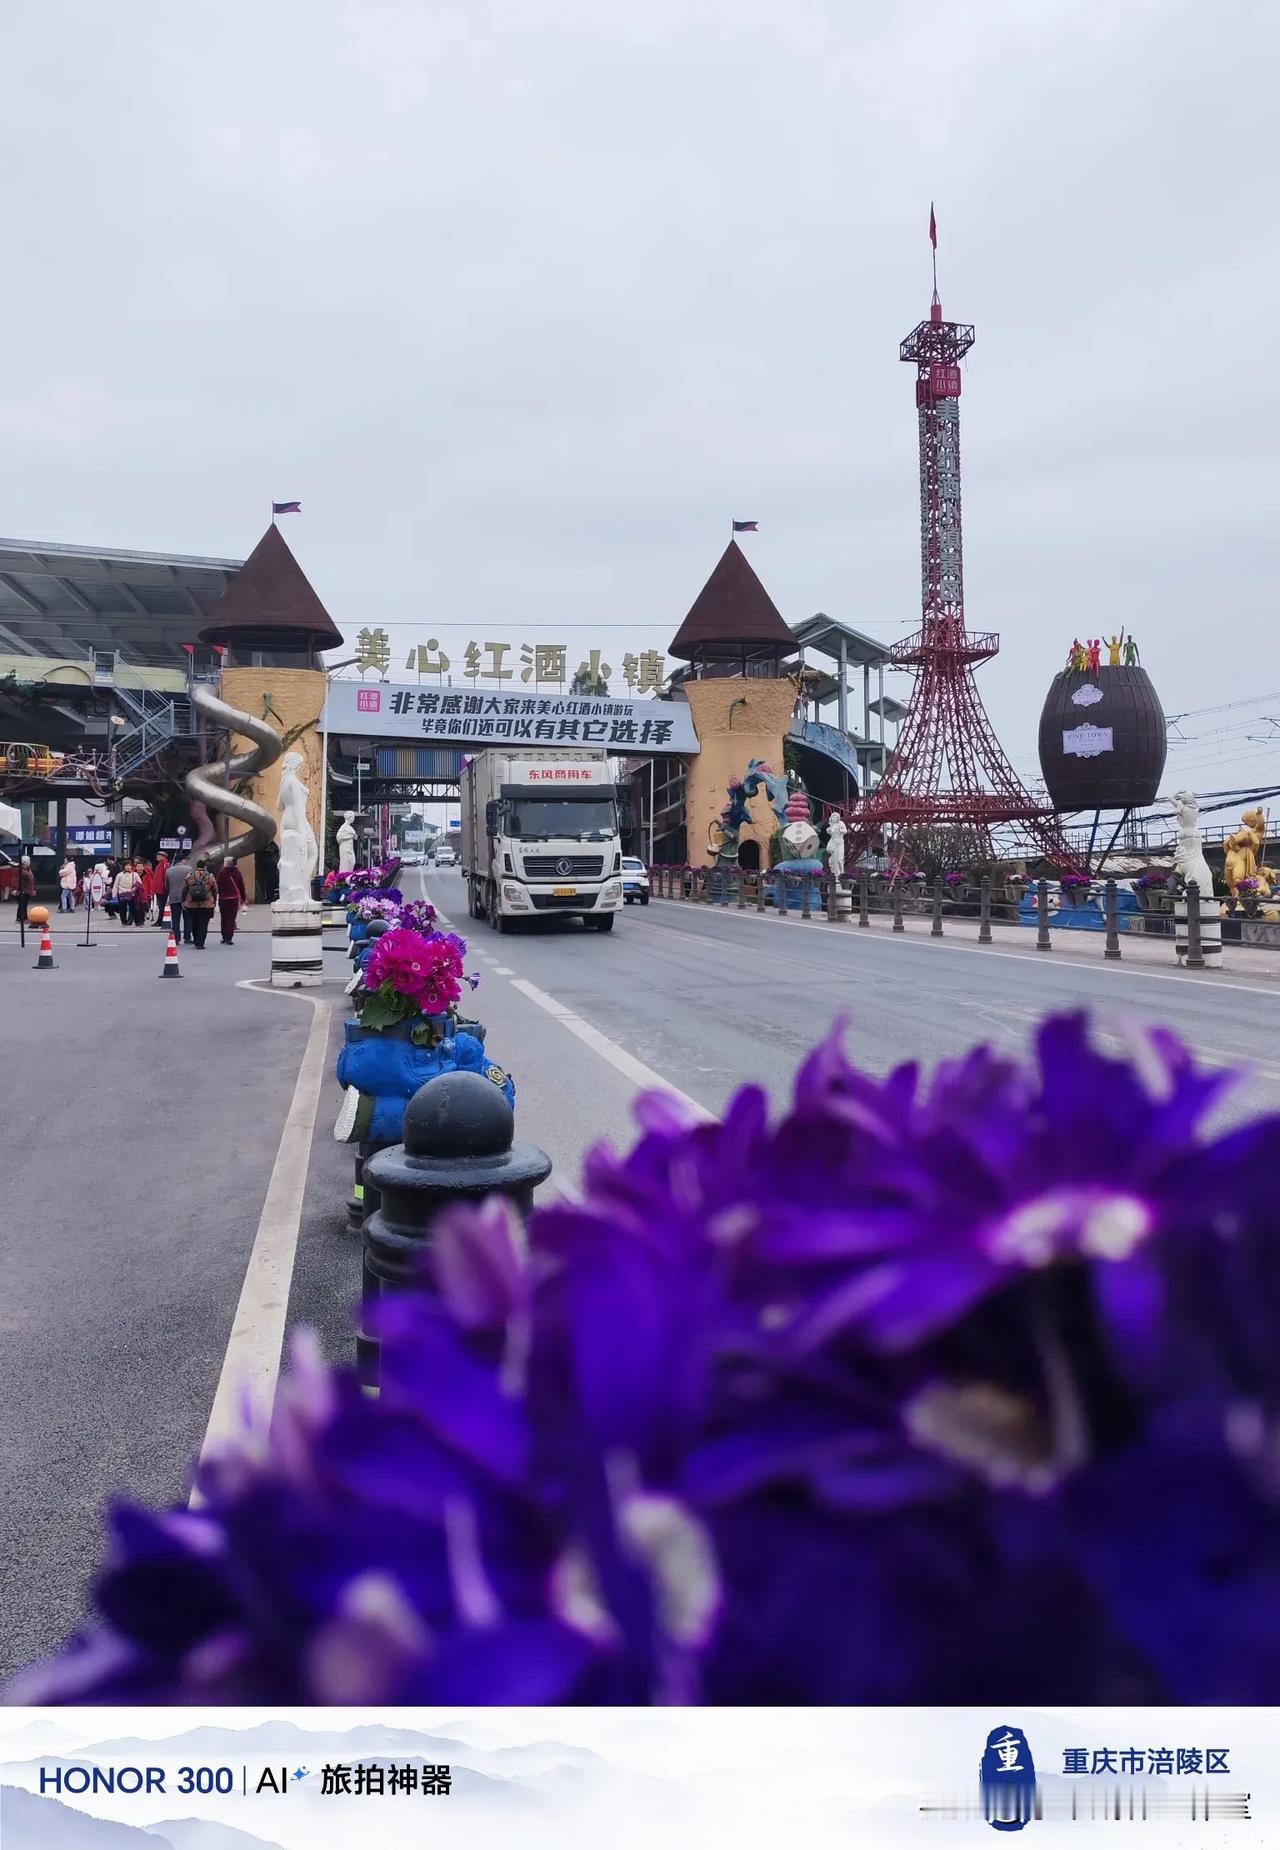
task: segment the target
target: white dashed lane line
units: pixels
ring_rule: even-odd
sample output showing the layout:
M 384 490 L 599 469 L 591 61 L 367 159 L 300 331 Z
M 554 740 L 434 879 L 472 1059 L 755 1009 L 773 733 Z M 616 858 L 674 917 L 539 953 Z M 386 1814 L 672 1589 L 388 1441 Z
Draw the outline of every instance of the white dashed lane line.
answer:
M 511 980 L 511 987 L 544 1011 L 639 1089 L 657 1089 L 665 1091 L 682 1100 L 699 1118 L 709 1119 L 713 1114 L 666 1078 L 644 1063 L 553 996 L 527 980 L 516 977 L 510 967 L 494 964 L 494 974 Z M 437 915 L 442 923 L 451 924 L 443 911 L 437 904 Z M 425 875 L 419 871 L 424 897 L 426 893 Z

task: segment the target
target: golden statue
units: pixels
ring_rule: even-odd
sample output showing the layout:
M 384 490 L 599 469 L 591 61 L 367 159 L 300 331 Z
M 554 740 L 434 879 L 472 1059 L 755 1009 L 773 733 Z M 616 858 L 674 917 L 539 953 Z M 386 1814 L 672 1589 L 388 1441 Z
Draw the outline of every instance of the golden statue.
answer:
M 1228 837 L 1224 845 L 1224 883 L 1229 894 L 1234 898 L 1241 880 L 1258 878 L 1259 868 L 1258 854 L 1263 851 L 1266 837 L 1266 818 L 1260 807 L 1242 814 L 1241 828 Z
M 1124 637 L 1123 629 L 1120 633 L 1106 640 L 1109 657 L 1108 665 L 1112 667 L 1121 666 L 1121 653 Z

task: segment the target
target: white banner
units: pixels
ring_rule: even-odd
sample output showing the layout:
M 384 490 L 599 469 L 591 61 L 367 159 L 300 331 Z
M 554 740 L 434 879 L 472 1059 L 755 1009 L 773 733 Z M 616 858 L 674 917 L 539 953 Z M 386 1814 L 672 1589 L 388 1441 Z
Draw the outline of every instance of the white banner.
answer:
M 444 685 L 438 688 L 334 680 L 329 687 L 324 724 L 330 733 L 437 744 L 566 747 L 598 746 L 613 753 L 639 756 L 650 752 L 695 754 L 699 749 L 689 704 L 683 700 L 619 699 L 556 694 L 498 693 Z
M 258 1709 L 73 1708 L 0 1710 L 0 1839 L 7 1850 L 125 1850 L 139 1831 L 138 1850 L 344 1850 L 367 1841 L 389 1850 L 440 1844 L 474 1850 L 651 1849 L 655 1841 L 700 1850 L 828 1850 L 995 1845 L 991 1827 L 1029 1829 L 1028 1850 L 1043 1841 L 1194 1849 L 1280 1841 L 1280 1775 L 1276 1708 L 1023 1708 L 1014 1702 L 996 1709 Z

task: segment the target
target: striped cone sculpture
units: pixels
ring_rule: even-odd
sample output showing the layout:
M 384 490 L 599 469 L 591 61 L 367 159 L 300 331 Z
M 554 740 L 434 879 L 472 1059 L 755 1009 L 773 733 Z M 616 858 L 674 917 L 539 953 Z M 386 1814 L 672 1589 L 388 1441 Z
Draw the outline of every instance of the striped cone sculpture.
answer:
M 38 958 L 33 968 L 37 970 L 51 970 L 59 967 L 54 961 L 52 948 L 51 927 L 46 923 L 43 928 Z

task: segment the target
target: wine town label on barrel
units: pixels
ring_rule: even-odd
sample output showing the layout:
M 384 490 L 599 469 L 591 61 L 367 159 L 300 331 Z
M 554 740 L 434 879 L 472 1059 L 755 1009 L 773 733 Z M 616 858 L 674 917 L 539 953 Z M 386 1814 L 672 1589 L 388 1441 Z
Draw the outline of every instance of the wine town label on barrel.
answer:
M 1086 722 L 1070 730 L 1064 730 L 1062 737 L 1064 752 L 1079 757 L 1095 757 L 1114 749 L 1113 727 L 1102 728 Z

